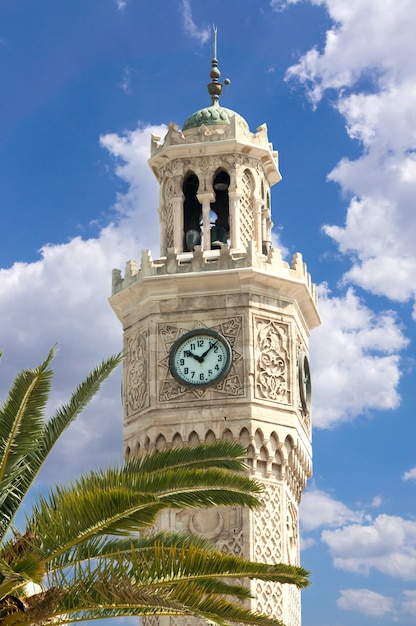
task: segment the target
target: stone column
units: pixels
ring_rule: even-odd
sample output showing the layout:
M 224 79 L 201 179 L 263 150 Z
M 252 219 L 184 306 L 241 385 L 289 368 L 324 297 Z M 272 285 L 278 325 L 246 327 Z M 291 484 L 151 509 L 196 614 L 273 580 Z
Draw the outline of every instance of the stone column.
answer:
M 184 232 L 183 219 L 183 196 L 177 197 L 172 197 L 173 222 L 173 226 L 174 240 L 173 244 L 178 253 L 183 251 Z
M 197 200 L 202 204 L 203 226 L 202 230 L 203 234 L 203 250 L 211 250 L 211 232 L 210 217 L 211 203 L 215 201 L 215 195 L 211 192 L 205 193 L 197 194 Z
M 258 198 L 253 198 L 254 227 L 254 235 L 256 243 L 256 247 L 258 252 L 262 252 L 262 239 L 263 241 L 262 232 L 262 200 Z
M 229 209 L 230 213 L 229 217 L 230 221 L 230 229 L 231 249 L 237 249 L 241 248 L 241 244 L 240 215 L 240 199 L 241 195 L 237 192 L 233 191 L 229 191 Z

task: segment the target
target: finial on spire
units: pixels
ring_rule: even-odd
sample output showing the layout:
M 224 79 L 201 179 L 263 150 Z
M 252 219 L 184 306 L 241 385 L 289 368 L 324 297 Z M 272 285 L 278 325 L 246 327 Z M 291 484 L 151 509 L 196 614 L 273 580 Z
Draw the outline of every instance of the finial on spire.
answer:
M 212 101 L 212 105 L 214 106 L 218 105 L 220 95 L 222 94 L 223 84 L 219 83 L 220 72 L 218 68 L 217 53 L 217 27 L 213 24 L 213 37 L 214 55 L 212 61 L 212 68 L 210 74 L 212 81 L 208 85 L 208 93 L 210 94 Z M 224 86 L 230 84 L 230 80 L 225 78 L 224 82 Z

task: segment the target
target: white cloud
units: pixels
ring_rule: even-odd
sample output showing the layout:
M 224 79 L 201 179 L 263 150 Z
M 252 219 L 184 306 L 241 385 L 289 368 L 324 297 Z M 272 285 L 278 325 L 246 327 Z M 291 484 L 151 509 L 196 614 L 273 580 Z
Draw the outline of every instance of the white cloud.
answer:
M 328 545 L 333 559 L 334 567 L 356 573 L 368 575 L 373 569 L 390 576 L 407 580 L 416 580 L 416 522 L 407 520 L 400 517 L 381 514 L 371 522 L 360 524 L 352 524 L 345 527 L 333 530 L 323 530 L 321 540 Z
M 184 26 L 185 33 L 192 38 L 199 40 L 200 44 L 205 44 L 209 40 L 211 36 L 211 31 L 209 27 L 202 28 L 198 28 L 193 19 L 192 15 L 192 11 L 191 7 L 190 0 L 182 0 L 181 4 L 182 12 L 183 12 Z
M 377 315 L 366 306 L 350 288 L 344 296 L 332 297 L 324 284 L 319 287 L 319 306 L 323 324 L 311 336 L 311 357 L 314 375 L 313 382 L 313 422 L 317 428 L 331 428 L 342 422 L 350 421 L 363 413 L 376 409 L 395 409 L 399 404 L 400 399 L 397 389 L 400 378 L 400 361 L 398 352 L 405 347 L 407 342 L 393 312 L 386 311 Z
M 341 609 L 348 611 L 354 611 L 366 615 L 376 617 L 380 617 L 393 612 L 393 603 L 392 598 L 384 596 L 380 594 L 364 588 L 365 589 L 351 589 L 341 590 L 341 596 L 337 601 L 337 606 Z
M 296 79 L 305 85 L 312 101 L 316 106 L 327 89 L 335 94 L 334 105 L 344 118 L 349 136 L 362 144 L 363 155 L 355 161 L 344 157 L 329 175 L 329 179 L 339 184 L 344 192 L 352 197 L 344 226 L 326 225 L 324 230 L 337 244 L 344 254 L 350 255 L 352 267 L 344 276 L 344 282 L 354 283 L 371 292 L 401 302 L 416 300 L 416 253 L 414 243 L 416 228 L 416 214 L 414 210 L 416 198 L 416 68 L 413 60 L 416 53 L 416 4 L 411 0 L 398 0 L 391 11 L 391 0 L 309 0 L 313 4 L 324 6 L 333 22 L 327 33 L 323 50 L 311 49 L 288 72 L 287 77 Z M 295 0 L 276 2 L 278 6 L 293 4 Z M 416 319 L 416 304 L 413 313 Z
M 111 270 L 123 266 L 128 258 L 139 258 L 141 249 L 150 248 L 157 250 L 158 234 L 158 186 L 147 164 L 150 147 L 150 133 L 164 135 L 165 127 L 137 128 L 123 136 L 109 135 L 101 138 L 102 144 L 114 158 L 116 174 L 128 185 L 126 193 L 118 193 L 116 205 L 117 220 L 101 230 L 98 238 L 85 240 L 78 237 L 65 244 L 45 245 L 40 252 L 40 259 L 33 263 L 16 263 L 10 268 L 0 270 L 0 317 L 2 321 L 0 345 L 4 352 L 1 364 L 0 397 L 4 396 L 14 377 L 21 368 L 35 366 L 42 361 L 51 347 L 57 342 L 59 349 L 54 365 L 56 374 L 51 401 L 51 410 L 67 400 L 71 392 L 81 380 L 101 359 L 120 350 L 122 345 L 122 328 L 106 300 L 111 294 Z M 122 427 L 120 393 L 120 374 L 111 377 L 93 404 L 69 430 L 47 467 L 43 479 L 62 480 L 91 466 L 104 465 L 122 459 L 121 435 Z
M 414 467 L 408 471 L 404 473 L 402 479 L 405 481 L 411 480 L 416 481 L 416 467 Z
M 333 498 L 326 492 L 316 489 L 310 489 L 304 493 L 300 507 L 300 521 L 302 529 L 307 532 L 315 530 L 322 527 L 338 527 L 351 522 L 361 521 L 363 517 L 362 512 L 353 511 L 346 506 L 341 502 Z
M 416 617 L 416 590 L 404 590 L 403 593 L 403 599 L 401 603 L 401 608 L 404 613 L 412 615 L 414 617 Z

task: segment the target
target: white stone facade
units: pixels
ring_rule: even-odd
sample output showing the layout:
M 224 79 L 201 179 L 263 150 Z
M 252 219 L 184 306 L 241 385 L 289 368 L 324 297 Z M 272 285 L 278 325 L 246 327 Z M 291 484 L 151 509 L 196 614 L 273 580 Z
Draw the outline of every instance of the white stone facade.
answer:
M 182 132 L 172 123 L 163 142 L 153 137 L 150 165 L 160 184 L 161 259 L 152 260 L 148 251 L 143 252 L 140 268 L 136 262 L 128 261 L 124 277 L 118 269 L 113 271 L 113 294 L 109 302 L 123 325 L 125 360 L 123 375 L 124 451 L 126 457 L 155 449 L 221 439 L 240 440 L 247 448 L 251 474 L 264 482 L 263 508 L 255 513 L 234 508 L 195 512 L 172 512 L 163 514 L 159 527 L 202 533 L 224 550 L 257 561 L 299 563 L 298 505 L 307 480 L 311 475 L 311 421 L 309 407 L 305 403 L 300 376 L 300 355 L 307 354 L 309 332 L 320 323 L 314 288 L 300 254 L 295 255 L 290 266 L 271 245 L 270 186 L 280 180 L 277 156 L 268 140 L 265 125 L 252 135 L 245 121 L 235 113 L 228 124 L 201 126 Z M 172 375 L 168 364 L 170 348 L 181 335 L 196 328 L 210 328 L 222 334 L 232 346 L 233 364 L 227 376 L 216 385 L 200 388 L 182 386 Z M 254 583 L 252 608 L 283 620 L 289 626 L 300 626 L 300 592 L 290 587 L 260 582 Z M 151 618 L 145 622 L 175 625 L 196 624 L 196 620 Z

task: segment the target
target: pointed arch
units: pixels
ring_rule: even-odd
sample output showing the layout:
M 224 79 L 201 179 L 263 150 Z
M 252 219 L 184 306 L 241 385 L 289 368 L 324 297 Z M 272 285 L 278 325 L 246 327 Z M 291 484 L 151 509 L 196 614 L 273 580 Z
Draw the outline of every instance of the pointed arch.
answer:
M 230 236 L 230 224 L 229 195 L 228 191 L 230 184 L 230 174 L 223 168 L 219 168 L 215 173 L 213 177 L 212 184 L 213 190 L 215 194 L 215 201 L 209 206 L 216 217 L 214 224 L 211 227 L 211 245 L 212 249 L 221 248 L 221 244 L 226 244 Z
M 244 427 L 240 432 L 239 437 L 240 442 L 246 447 L 248 447 L 250 443 L 251 439 L 250 434 L 247 428 Z
M 187 251 L 193 250 L 195 245 L 201 245 L 201 227 L 200 223 L 202 218 L 202 206 L 197 197 L 199 185 L 199 180 L 197 175 L 193 171 L 189 171 L 184 178 L 182 186 L 182 190 L 184 195 L 183 208 L 183 221 L 184 243 L 184 250 Z
M 226 440 L 233 441 L 234 439 L 232 431 L 229 429 L 225 429 L 222 434 L 222 440 Z
M 269 439 L 272 452 L 273 452 L 278 449 L 279 443 L 279 439 L 276 433 L 273 431 L 270 436 Z
M 157 438 L 156 437 L 155 447 L 157 451 L 161 451 L 166 448 L 166 439 L 163 434 L 159 434 Z
M 216 441 L 216 437 L 213 431 L 212 430 L 208 430 L 205 436 L 205 442 L 208 443 L 215 443 Z
M 189 436 L 188 439 L 188 444 L 192 446 L 200 444 L 200 439 L 196 431 L 192 431 Z
M 267 447 L 263 445 L 260 449 L 259 456 L 257 460 L 257 472 L 261 474 L 264 477 L 266 477 L 268 472 L 267 470 L 268 468 L 268 460 L 269 456 L 268 452 Z
M 172 446 L 173 448 L 182 447 L 183 445 L 183 440 L 181 435 L 178 431 L 173 437 L 172 440 Z
M 257 449 L 260 449 L 263 443 L 264 439 L 264 435 L 261 429 L 259 427 L 255 432 L 255 442 Z

